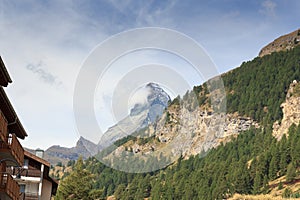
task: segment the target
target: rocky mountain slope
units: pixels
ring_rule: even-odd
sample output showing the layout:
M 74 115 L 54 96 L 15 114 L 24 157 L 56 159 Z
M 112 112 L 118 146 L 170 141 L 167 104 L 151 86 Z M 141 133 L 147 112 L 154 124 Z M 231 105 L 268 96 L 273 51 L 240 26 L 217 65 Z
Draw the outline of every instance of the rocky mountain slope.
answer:
M 218 103 L 214 104 L 213 97 L 219 94 L 218 83 L 211 84 L 207 82 L 200 86 L 196 86 L 182 97 L 175 98 L 169 105 L 157 123 L 153 123 L 129 136 L 115 142 L 113 148 L 107 148 L 100 153 L 106 162 L 93 158 L 87 160 L 87 167 L 96 178 L 97 185 L 96 189 L 102 189 L 101 199 L 112 195 L 117 199 L 141 199 L 145 198 L 158 199 L 228 199 L 232 197 L 236 199 L 248 199 L 248 196 L 239 196 L 238 194 L 251 195 L 250 199 L 271 199 L 275 196 L 292 197 L 300 197 L 299 185 L 295 187 L 300 180 L 300 126 L 292 125 L 300 122 L 299 108 L 300 85 L 295 80 L 299 80 L 300 74 L 300 47 L 296 46 L 287 51 L 275 52 L 268 56 L 257 57 L 251 61 L 245 62 L 238 68 L 222 75 L 226 96 L 226 100 L 217 97 Z M 226 109 L 220 109 L 219 105 L 226 105 Z M 165 162 L 169 165 L 158 165 Z M 281 136 L 288 133 L 287 138 Z M 151 172 L 142 174 L 136 172 Z M 261 194 L 267 194 L 264 198 Z
M 70 160 L 77 160 L 80 155 L 85 159 L 89 157 L 94 155 L 117 140 L 125 136 L 129 135 L 133 132 L 145 127 L 155 122 L 162 114 L 164 110 L 168 105 L 170 98 L 168 94 L 156 83 L 150 83 L 145 86 L 144 90 L 147 90 L 147 102 L 142 104 L 135 104 L 131 110 L 130 115 L 125 118 L 115 125 L 111 127 L 105 132 L 103 137 L 100 142 L 96 144 L 82 137 L 78 141 L 75 147 L 70 148 L 62 147 L 58 145 L 54 145 L 49 148 L 45 151 L 45 159 L 54 165 L 59 162 L 66 163 Z
M 177 159 L 180 155 L 187 159 L 192 155 L 200 154 L 229 141 L 234 137 L 236 137 L 240 132 L 248 130 L 252 127 L 259 128 L 259 123 L 250 118 L 254 110 L 247 114 L 239 115 L 239 112 L 216 112 L 210 103 L 210 99 L 214 91 L 210 91 L 211 94 L 200 92 L 196 99 L 191 96 L 183 99 L 181 102 L 172 104 L 168 107 L 161 119 L 155 124 L 149 126 L 141 135 L 127 141 L 108 154 L 101 158 L 107 162 L 113 161 L 116 158 L 126 157 L 131 156 L 146 159 L 146 155 L 152 154 L 155 158 L 162 155 L 167 157 L 171 155 Z M 298 109 L 299 101 L 294 92 L 299 89 L 295 81 L 291 86 L 291 88 L 287 95 L 287 102 L 282 104 L 284 116 L 280 126 L 278 121 L 273 124 L 274 134 L 279 140 L 283 134 L 287 133 L 290 125 L 294 123 L 299 124 L 300 115 Z M 298 45 L 298 41 L 300 38 L 300 29 L 275 40 L 275 41 L 262 49 L 260 55 L 262 57 L 273 52 L 287 50 L 291 49 Z M 262 106 L 262 102 L 258 102 L 263 108 L 261 116 L 270 112 L 268 106 Z M 253 103 L 253 97 L 248 98 L 243 100 L 246 104 Z M 280 113 L 276 107 L 277 118 L 279 118 Z M 231 90 L 229 95 L 234 95 L 235 91 Z M 279 91 L 281 96 L 287 91 Z M 198 99 L 206 99 L 206 101 L 199 102 Z M 254 105 L 252 109 L 260 109 Z M 249 84 L 246 92 L 249 94 Z M 246 110 L 241 105 L 239 108 Z M 199 104 L 195 109 L 191 108 Z M 223 77 L 228 76 L 225 73 Z M 294 94 L 293 98 L 289 97 Z M 270 99 L 266 105 L 270 103 Z
M 272 42 L 263 48 L 262 49 L 259 54 L 260 57 L 270 54 L 273 52 L 283 51 L 292 49 L 294 47 L 299 45 L 300 43 L 300 29 L 298 29 L 298 30 L 282 36 L 276 39 Z
M 281 122 L 277 121 L 274 123 L 273 128 L 273 136 L 280 140 L 284 134 L 287 134 L 288 132 L 289 127 L 293 124 L 298 125 L 300 121 L 300 83 L 298 83 L 295 79 L 291 84 L 288 91 L 285 102 L 281 104 L 281 106 L 283 113 L 283 118 Z
M 58 163 L 66 164 L 69 160 L 77 160 L 81 155 L 83 158 L 87 158 L 91 156 L 90 152 L 94 152 L 96 153 L 98 152 L 97 148 L 98 149 L 97 145 L 89 141 L 82 137 L 80 137 L 80 138 L 77 142 L 75 147 L 70 148 L 64 147 L 62 147 L 58 145 L 54 145 L 45 150 L 44 155 L 44 159 L 48 161 L 53 165 L 55 165 Z M 31 152 L 34 153 L 34 150 L 26 148 L 26 150 Z
M 145 133 L 145 137 L 151 137 L 157 140 L 148 140 L 147 144 L 140 145 L 136 142 L 121 146 L 116 150 L 117 154 L 121 154 L 124 150 L 129 148 L 141 154 L 152 152 L 159 152 L 159 148 L 165 148 L 172 149 L 173 154 L 181 154 L 187 158 L 191 155 L 195 155 L 229 141 L 231 137 L 236 137 L 240 132 L 248 129 L 252 126 L 259 127 L 258 123 L 252 119 L 236 113 L 215 113 L 205 104 L 199 107 L 191 112 L 190 109 L 192 102 L 180 109 L 174 105 L 168 108 L 161 119 L 156 124 L 152 124 L 157 120 L 157 117 L 162 115 L 170 100 L 168 94 L 158 85 L 154 83 L 149 83 L 146 87 L 150 92 L 147 98 L 147 104 L 136 104 L 131 110 L 129 115 L 117 124 L 109 128 L 97 145 L 82 138 L 78 141 L 76 147 L 68 148 L 57 146 L 53 146 L 46 150 L 45 155 L 48 160 L 52 163 L 63 161 L 77 159 L 80 154 L 85 158 L 93 155 L 112 144 L 116 141 L 127 136 L 136 131 L 149 126 Z M 299 44 L 300 38 L 300 29 L 276 39 L 261 50 L 259 56 L 262 57 L 274 52 L 292 49 Z M 298 118 L 294 114 L 286 114 L 281 124 L 278 121 L 273 124 L 274 134 L 278 139 L 282 136 L 292 122 L 285 123 L 286 118 Z M 292 100 L 288 101 L 283 111 L 295 109 L 296 101 L 293 97 Z M 205 95 L 200 98 L 210 98 Z M 111 156 L 116 155 L 113 152 Z M 267 112 L 267 106 L 265 111 Z
M 112 144 L 116 141 L 133 133 L 134 132 L 139 130 L 153 123 L 162 115 L 170 100 L 169 96 L 158 84 L 154 83 L 148 83 L 145 88 L 149 91 L 147 98 L 147 102 L 144 104 L 135 104 L 131 110 L 130 115 L 125 118 L 119 122 L 115 125 L 109 128 L 103 135 L 101 139 L 98 144 L 100 150 Z
M 146 160 L 145 155 L 152 155 L 157 157 L 162 156 L 168 157 L 172 156 L 171 159 L 175 159 L 181 156 L 188 158 L 192 155 L 196 155 L 218 146 L 222 143 L 228 142 L 232 137 L 236 137 L 240 132 L 248 130 L 252 127 L 259 128 L 259 124 L 250 118 L 248 117 L 239 116 L 237 112 L 233 114 L 221 112 L 215 112 L 208 106 L 209 96 L 212 94 L 203 94 L 207 100 L 204 104 L 194 109 L 190 107 L 193 103 L 188 101 L 184 102 L 180 105 L 175 103 L 169 106 L 163 116 L 156 124 L 152 124 L 143 132 L 138 135 L 134 139 L 130 140 L 117 148 L 112 152 L 101 159 L 108 161 L 111 160 L 134 154 L 133 157 L 138 157 Z M 194 94 L 190 93 L 190 97 Z
M 82 137 L 80 137 L 80 138 L 77 142 L 75 147 L 70 148 L 64 147 L 62 147 L 58 145 L 54 145 L 45 150 L 44 155 L 44 159 L 51 163 L 52 165 L 56 165 L 58 163 L 66 164 L 69 160 L 76 160 L 80 157 L 78 156 L 83 156 L 83 158 L 87 158 L 91 156 L 91 152 L 93 152 L 98 153 L 97 149 L 98 149 L 97 145 L 89 141 Z M 24 149 L 34 154 L 35 154 L 35 150 L 27 148 Z

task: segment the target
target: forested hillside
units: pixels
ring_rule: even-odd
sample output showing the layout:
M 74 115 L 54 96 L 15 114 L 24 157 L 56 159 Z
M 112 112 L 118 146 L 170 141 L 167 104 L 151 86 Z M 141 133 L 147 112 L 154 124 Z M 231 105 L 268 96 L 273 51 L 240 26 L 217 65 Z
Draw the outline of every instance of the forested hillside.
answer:
M 238 111 L 241 115 L 246 115 L 264 124 L 264 125 L 271 124 L 275 121 L 282 118 L 282 113 L 280 105 L 284 100 L 290 83 L 294 80 L 299 80 L 300 76 L 300 49 L 299 47 L 287 52 L 281 52 L 273 53 L 262 58 L 258 57 L 251 61 L 243 63 L 240 67 L 222 75 L 223 80 L 227 91 L 227 112 L 233 112 Z
M 103 198 L 114 194 L 117 199 L 139 199 L 150 197 L 153 199 L 219 199 L 231 197 L 234 193 L 247 194 L 252 194 L 267 193 L 270 189 L 268 182 L 286 174 L 287 176 L 286 180 L 281 184 L 287 184 L 293 181 L 298 176 L 297 169 L 300 163 L 300 127 L 292 126 L 290 130 L 288 139 L 285 137 L 279 142 L 271 136 L 271 132 L 254 129 L 241 134 L 231 142 L 210 151 L 206 156 L 202 158 L 198 156 L 185 160 L 179 159 L 177 163 L 169 168 L 151 173 L 139 174 L 128 173 L 122 172 L 106 167 L 96 159 L 92 158 L 86 160 L 83 165 L 82 160 L 77 163 L 73 172 L 65 179 L 61 183 L 57 199 L 66 199 L 72 194 L 72 199 L 80 199 L 79 196 L 90 197 L 86 199 L 94 199 L 96 193 L 98 198 Z M 300 191 L 291 194 L 296 197 L 299 197 Z M 73 189 L 78 187 L 80 190 Z
M 240 67 L 222 75 L 227 95 L 227 112 L 232 113 L 238 112 L 240 116 L 250 117 L 259 122 L 261 127 L 257 129 L 253 128 L 240 134 L 236 138 L 232 136 L 231 141 L 207 152 L 205 156 L 193 156 L 186 160 L 180 158 L 173 164 L 164 169 L 149 173 L 135 174 L 118 171 L 107 167 L 94 158 L 90 158 L 85 161 L 79 160 L 75 166 L 74 171 L 61 182 L 56 199 L 90 199 L 105 198 L 112 195 L 117 199 L 141 199 L 145 198 L 158 199 L 222 199 L 231 197 L 234 193 L 247 194 L 255 194 L 268 193 L 272 187 L 286 187 L 283 197 L 299 197 L 300 191 L 291 191 L 286 186 L 299 178 L 300 156 L 300 127 L 295 125 L 290 127 L 289 134 L 278 141 L 272 136 L 272 126 L 275 121 L 282 119 L 282 112 L 280 105 L 284 102 L 290 83 L 294 80 L 300 80 L 300 46 L 286 52 L 278 52 L 262 57 L 258 57 L 251 61 L 243 63 Z M 286 175 L 286 179 L 278 186 L 269 185 L 269 181 Z M 194 87 L 194 92 L 200 97 L 201 87 Z M 183 100 L 177 98 L 172 102 L 179 101 Z

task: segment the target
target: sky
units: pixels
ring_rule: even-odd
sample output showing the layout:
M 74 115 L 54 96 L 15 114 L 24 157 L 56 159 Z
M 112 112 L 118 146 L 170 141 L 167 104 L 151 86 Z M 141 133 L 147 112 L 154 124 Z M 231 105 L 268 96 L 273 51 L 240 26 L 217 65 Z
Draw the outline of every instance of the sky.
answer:
M 14 82 L 5 89 L 21 121 L 29 136 L 22 143 L 25 147 L 46 149 L 54 144 L 69 147 L 74 146 L 81 134 L 78 129 L 74 115 L 73 98 L 77 79 L 84 64 L 91 54 L 102 43 L 113 35 L 136 28 L 157 27 L 174 30 L 184 34 L 197 42 L 205 51 L 214 63 L 220 74 L 239 66 L 244 61 L 250 60 L 257 56 L 261 48 L 279 36 L 293 31 L 300 28 L 299 20 L 300 16 L 300 0 L 254 0 L 250 1 L 234 0 L 213 0 L 209 1 L 195 0 L 180 1 L 176 0 L 142 0 L 138 1 L 132 0 L 67 1 L 53 0 L 38 1 L 30 0 L 21 1 L 13 0 L 0 0 L 0 54 Z M 193 75 L 188 63 L 177 57 L 165 52 L 146 50 L 142 52 L 134 52 L 115 61 L 102 79 L 97 83 L 95 95 L 95 111 L 99 126 L 103 132 L 119 120 L 108 115 L 111 111 L 111 105 L 115 87 L 126 74 L 138 68 L 128 68 L 124 71 L 120 70 L 122 66 L 146 66 L 150 64 L 165 66 L 172 66 L 187 82 L 189 86 L 201 84 L 205 79 Z M 165 85 L 172 97 L 184 91 L 178 91 Z M 135 98 L 134 91 L 130 96 Z M 86 125 L 90 124 L 87 118 Z M 127 111 L 131 108 L 126 106 Z

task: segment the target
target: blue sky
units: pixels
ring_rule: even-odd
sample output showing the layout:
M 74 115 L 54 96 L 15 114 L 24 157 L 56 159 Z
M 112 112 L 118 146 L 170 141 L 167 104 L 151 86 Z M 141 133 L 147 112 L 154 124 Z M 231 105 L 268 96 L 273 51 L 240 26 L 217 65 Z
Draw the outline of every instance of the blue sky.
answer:
M 250 1 L 234 0 L 214 0 L 208 1 L 194 0 L 181 1 L 177 0 L 161 1 L 142 0 L 138 1 L 133 0 L 69 1 L 30 1 L 0 0 L 0 53 L 9 71 L 14 82 L 6 90 L 21 120 L 29 135 L 23 142 L 25 146 L 33 148 L 41 147 L 45 149 L 53 144 L 57 144 L 65 146 L 74 146 L 80 135 L 77 131 L 73 111 L 73 95 L 76 78 L 84 61 L 95 47 L 109 37 L 120 32 L 133 28 L 152 27 L 159 27 L 172 29 L 183 33 L 197 41 L 209 55 L 216 65 L 220 73 L 225 72 L 240 65 L 244 61 L 254 58 L 262 47 L 279 36 L 300 28 L 299 22 L 300 14 L 300 1 L 294 0 L 254 0 Z M 114 121 L 108 120 L 103 123 L 103 129 L 107 128 Z M 110 96 L 104 93 L 96 98 L 110 99 Z M 203 80 L 194 80 L 190 84 L 200 84 Z M 107 85 L 102 91 L 111 91 L 111 87 Z

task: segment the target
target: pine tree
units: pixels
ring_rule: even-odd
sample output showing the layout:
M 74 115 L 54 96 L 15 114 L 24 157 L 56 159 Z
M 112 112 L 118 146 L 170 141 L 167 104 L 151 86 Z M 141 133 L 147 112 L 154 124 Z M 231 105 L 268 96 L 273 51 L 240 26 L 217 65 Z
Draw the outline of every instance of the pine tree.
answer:
M 234 172 L 235 180 L 235 184 L 234 182 L 235 187 L 235 191 L 238 193 L 243 194 L 248 194 L 250 191 L 251 190 L 250 185 L 250 177 L 249 172 L 246 166 L 247 165 L 240 161 L 239 165 L 238 163 L 238 169 L 237 167 L 235 174 Z
M 126 189 L 126 185 L 125 184 L 121 184 L 119 185 L 118 185 L 117 189 L 115 191 L 114 195 L 117 200 L 122 199 L 125 191 Z
M 68 200 L 70 199 L 75 200 L 79 199 L 86 200 L 91 200 L 94 198 L 90 197 L 90 192 L 92 189 L 93 180 L 93 176 L 91 173 L 84 169 L 84 166 L 83 161 L 81 156 L 76 163 L 74 171 L 71 172 L 69 176 L 68 176 L 63 180 L 61 182 L 58 189 L 57 195 L 55 199 L 60 200 Z M 95 197 L 95 193 L 93 193 L 93 197 Z
M 149 197 L 150 195 L 151 188 L 150 181 L 150 176 L 148 173 L 140 182 L 138 188 L 140 189 L 138 189 L 141 194 L 142 192 L 142 197 L 145 198 Z
M 291 163 L 290 163 L 287 168 L 286 181 L 290 182 L 294 180 L 296 176 L 296 170 L 293 164 Z
M 300 166 L 300 126 L 297 127 L 293 126 L 293 128 L 290 128 L 289 131 L 290 136 L 288 137 L 291 137 L 291 154 L 292 162 L 294 163 L 295 167 Z
M 282 190 L 283 189 L 283 185 L 281 181 L 280 181 L 278 185 L 278 190 Z
M 255 194 L 259 194 L 261 190 L 262 182 L 262 174 L 260 172 L 256 172 L 255 178 L 254 178 L 253 193 Z
M 264 193 L 267 193 L 269 189 L 269 186 L 268 179 L 267 175 L 265 175 L 263 181 L 263 187 Z
M 289 164 L 289 155 L 286 136 L 284 135 L 281 140 L 280 143 L 280 151 L 279 149 L 281 157 L 280 158 L 280 175 L 284 175 L 286 173 L 288 162 Z
M 286 188 L 283 193 L 282 196 L 282 197 L 286 198 L 290 198 L 292 194 L 292 193 L 291 189 L 287 188 Z
M 279 162 L 279 158 L 278 154 L 273 154 L 270 162 L 269 169 L 269 178 L 272 180 L 276 178 L 277 177 L 278 167 Z

